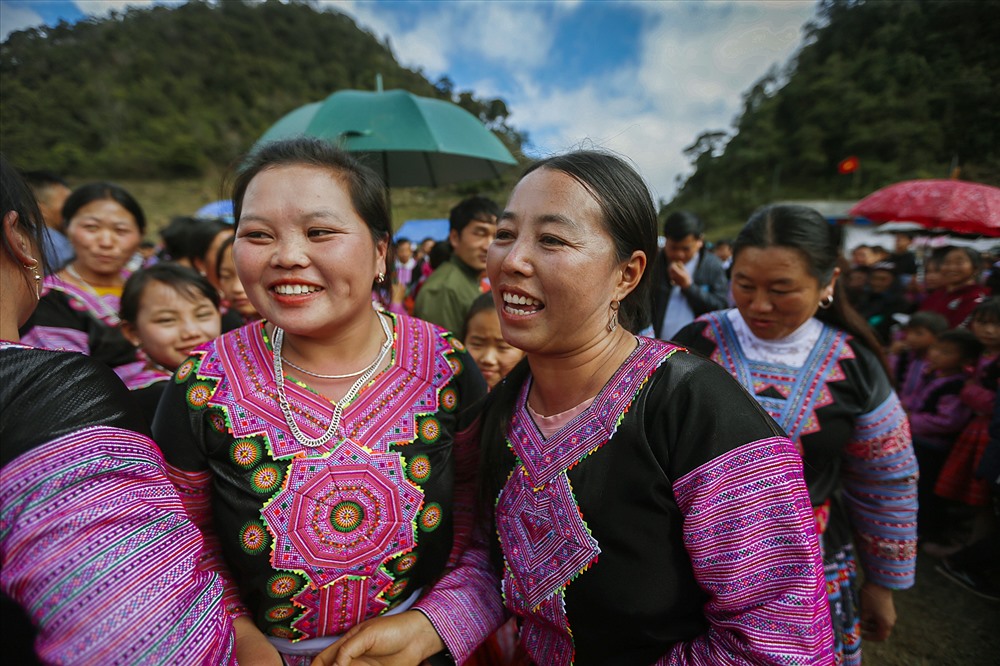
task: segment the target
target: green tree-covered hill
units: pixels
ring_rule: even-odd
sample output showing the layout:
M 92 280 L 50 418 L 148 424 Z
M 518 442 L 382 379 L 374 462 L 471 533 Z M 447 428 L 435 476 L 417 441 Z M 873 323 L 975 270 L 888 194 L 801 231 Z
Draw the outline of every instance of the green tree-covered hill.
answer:
M 697 211 L 717 226 L 715 235 L 731 230 L 761 204 L 784 199 L 854 199 L 893 182 L 914 178 L 946 178 L 957 173 L 964 179 L 1000 185 L 1000 3 L 996 0 L 823 0 L 817 23 L 810 26 L 799 54 L 784 72 L 771 71 L 745 92 L 742 112 L 731 129 L 705 131 L 685 151 L 695 169 L 664 212 L 684 208 Z M 838 163 L 850 156 L 857 156 L 861 169 L 851 174 L 838 174 Z
M 420 95 L 454 100 L 488 124 L 517 155 L 524 137 L 506 124 L 507 108 L 502 99 L 479 99 L 470 91 L 456 91 L 446 77 L 432 84 L 421 72 L 404 68 L 393 58 L 390 48 L 340 13 L 319 12 L 303 2 L 245 4 L 237 0 L 208 4 L 196 1 L 181 6 L 131 10 L 110 17 L 14 33 L 0 47 L 0 146 L 14 163 L 25 169 L 45 168 L 76 177 L 172 178 L 217 173 L 250 147 L 268 126 L 288 111 L 344 88 L 373 89 L 380 73 L 386 89 L 403 88 Z

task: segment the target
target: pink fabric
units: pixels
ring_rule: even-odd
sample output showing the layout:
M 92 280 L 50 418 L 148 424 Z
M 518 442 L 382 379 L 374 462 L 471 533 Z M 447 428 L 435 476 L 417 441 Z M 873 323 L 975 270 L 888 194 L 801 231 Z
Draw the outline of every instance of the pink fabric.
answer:
M 815 522 L 802 475 L 800 457 L 793 443 L 782 437 L 749 443 L 709 462 L 674 482 L 677 502 L 685 516 L 684 539 L 697 578 L 711 598 L 704 608 L 711 629 L 700 638 L 676 645 L 672 651 L 656 663 L 665 665 L 770 664 L 833 664 L 833 638 L 818 539 L 809 536 Z
M 196 472 L 188 472 L 167 464 L 166 471 L 178 493 L 186 511 L 191 520 L 199 529 L 203 538 L 204 546 L 198 565 L 199 570 L 207 572 L 217 572 L 224 587 L 224 607 L 232 617 L 249 616 L 249 611 L 241 600 L 238 588 L 226 566 L 219 541 L 212 526 L 211 507 L 211 489 L 212 475 L 210 471 Z
M 89 356 L 89 342 L 87 333 L 80 330 L 60 327 L 34 326 L 22 337 L 22 344 L 41 349 L 72 351 L 78 352 Z
M 544 438 L 548 439 L 577 416 L 587 410 L 593 402 L 594 398 L 590 398 L 570 409 L 548 417 L 540 415 L 527 405 L 529 413 Z
M 444 574 L 413 607 L 428 617 L 457 663 L 465 661 L 485 638 L 498 628 L 504 622 L 504 613 L 499 592 L 499 578 L 491 564 L 485 534 L 475 527 L 476 484 L 478 457 L 478 443 L 472 435 L 478 435 L 478 429 L 473 428 L 457 435 L 453 448 L 455 459 L 455 483 L 453 512 L 454 530 L 454 545 Z
M 144 436 L 117 428 L 98 426 L 54 440 L 15 458 L 3 468 L 0 483 L 0 553 L 2 557 L 2 590 L 24 608 L 39 632 L 34 646 L 43 663 L 118 664 L 147 663 L 198 664 L 235 664 L 233 627 L 222 607 L 222 586 L 217 576 L 196 568 L 202 539 L 187 518 L 179 498 L 164 473 L 163 460 L 156 446 Z

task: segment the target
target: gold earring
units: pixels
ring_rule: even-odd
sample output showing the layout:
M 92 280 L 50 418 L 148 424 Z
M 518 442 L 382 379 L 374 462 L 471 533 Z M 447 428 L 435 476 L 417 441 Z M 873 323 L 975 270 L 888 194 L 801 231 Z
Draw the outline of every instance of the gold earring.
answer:
M 377 276 L 377 282 L 380 284 L 384 282 L 385 280 L 385 273 L 383 272 L 379 272 Z
M 42 277 L 37 267 L 38 263 L 36 259 L 34 264 L 24 264 L 24 268 L 32 271 L 32 276 L 35 282 L 36 300 L 40 300 L 41 292 Z
M 618 326 L 618 311 L 620 307 L 620 302 L 614 299 L 611 303 L 611 312 L 607 328 L 609 332 L 614 332 Z

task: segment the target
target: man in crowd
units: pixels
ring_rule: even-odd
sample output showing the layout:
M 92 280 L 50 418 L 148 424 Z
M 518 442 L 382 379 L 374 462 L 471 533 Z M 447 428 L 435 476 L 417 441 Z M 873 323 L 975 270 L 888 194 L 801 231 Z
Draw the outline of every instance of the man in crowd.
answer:
M 449 216 L 449 239 L 452 249 L 452 257 L 434 271 L 422 286 L 417 296 L 414 309 L 415 316 L 442 326 L 460 336 L 466 314 L 472 303 L 481 292 L 481 278 L 486 266 L 487 250 L 495 235 L 497 218 L 500 210 L 496 203 L 484 197 L 474 196 L 464 200 L 452 209 Z
M 74 249 L 62 231 L 63 223 L 62 208 L 71 191 L 66 182 L 55 174 L 45 171 L 32 171 L 23 174 L 34 194 L 45 223 L 44 236 L 45 253 L 53 272 L 59 270 L 74 257 Z
M 704 247 L 704 227 L 699 217 L 689 211 L 674 212 L 665 220 L 663 232 L 666 240 L 663 252 L 657 254 L 653 264 L 652 281 L 652 323 L 655 335 L 659 339 L 669 340 L 676 332 L 702 314 L 727 307 L 728 282 L 722 265 L 718 258 Z

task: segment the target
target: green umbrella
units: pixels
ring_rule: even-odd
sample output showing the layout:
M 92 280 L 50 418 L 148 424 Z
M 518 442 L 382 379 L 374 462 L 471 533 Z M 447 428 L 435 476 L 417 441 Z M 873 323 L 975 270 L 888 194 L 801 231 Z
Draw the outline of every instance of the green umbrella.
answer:
M 258 143 L 297 136 L 311 136 L 336 142 L 350 152 L 357 153 L 367 164 L 380 173 L 389 187 L 432 186 L 496 178 L 502 169 L 517 162 L 499 139 L 472 114 L 450 102 L 417 96 L 403 90 L 375 91 L 342 90 L 332 94 L 323 101 L 304 105 L 284 116 L 263 134 Z

